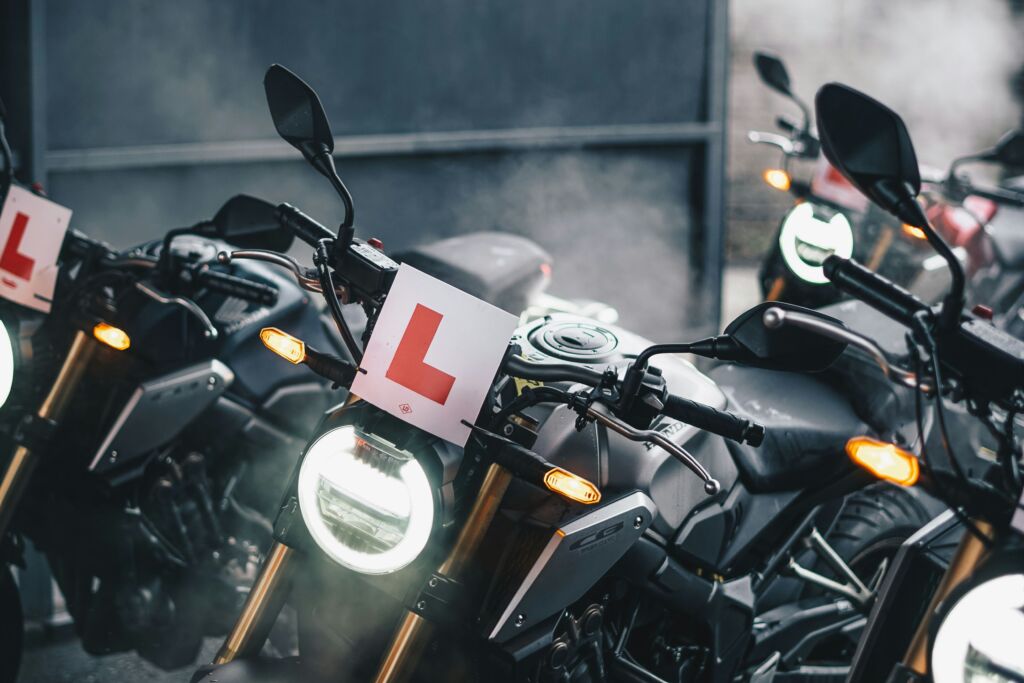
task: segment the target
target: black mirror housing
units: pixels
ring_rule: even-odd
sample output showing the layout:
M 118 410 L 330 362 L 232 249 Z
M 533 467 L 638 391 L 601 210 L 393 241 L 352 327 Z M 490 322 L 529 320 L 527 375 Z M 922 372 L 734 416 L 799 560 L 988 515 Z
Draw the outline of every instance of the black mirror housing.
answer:
M 237 195 L 226 202 L 217 213 L 211 222 L 216 236 L 233 245 L 242 248 L 254 248 L 285 252 L 291 247 L 294 237 L 277 219 L 275 206 L 260 199 L 246 195 Z
M 767 369 L 802 372 L 820 372 L 832 365 L 848 346 L 843 342 L 827 339 L 794 327 L 784 327 L 780 329 L 768 329 L 763 320 L 765 310 L 773 307 L 817 317 L 836 325 L 843 326 L 841 321 L 811 309 L 779 301 L 768 301 L 757 305 L 743 313 L 727 326 L 724 333 L 738 348 L 739 354 L 736 360 L 741 363 Z
M 927 230 L 927 220 L 916 200 L 921 184 L 920 171 L 911 139 L 902 119 L 885 105 L 862 93 L 842 84 L 828 83 L 819 90 L 815 99 L 819 132 L 823 150 L 830 163 L 868 198 L 904 222 Z
M 788 71 L 781 59 L 775 54 L 764 52 L 754 52 L 754 65 L 760 78 L 766 85 L 780 93 L 789 97 L 793 97 Z
M 268 104 L 276 130 L 281 137 L 299 150 L 310 163 L 318 167 L 316 158 L 333 153 L 334 140 L 326 113 L 316 92 L 298 76 L 279 64 L 274 64 L 267 71 L 263 82 Z

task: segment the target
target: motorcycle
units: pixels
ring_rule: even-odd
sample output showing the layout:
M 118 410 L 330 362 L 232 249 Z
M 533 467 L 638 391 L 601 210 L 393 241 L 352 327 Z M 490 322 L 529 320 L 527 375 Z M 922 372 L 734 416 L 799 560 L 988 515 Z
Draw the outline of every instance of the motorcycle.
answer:
M 780 149 L 782 164 L 765 170 L 762 176 L 769 187 L 792 194 L 796 202 L 782 219 L 759 273 L 764 299 L 785 301 L 818 308 L 839 301 L 843 294 L 829 282 L 821 267 L 824 258 L 833 253 L 845 258 L 854 257 L 932 304 L 947 285 L 940 260 L 934 259 L 921 230 L 898 222 L 870 202 L 820 154 L 821 143 L 811 123 L 811 108 L 793 93 L 787 68 L 776 55 L 757 51 L 753 59 L 761 81 L 796 104 L 803 114 L 800 123 L 781 116 L 775 121 L 784 134 L 749 131 L 748 140 Z M 928 172 L 924 198 L 928 203 L 928 216 L 939 233 L 950 243 L 965 265 L 972 293 L 999 313 L 1019 309 L 1020 281 L 1015 247 L 1024 195 L 1007 188 L 985 188 L 972 184 L 968 178 L 957 174 L 958 167 L 969 162 L 993 162 L 1007 167 L 1020 166 L 1024 133 L 1011 130 L 993 148 L 954 159 L 946 173 Z M 810 182 L 795 179 L 791 162 L 814 162 L 815 166 Z
M 823 263 L 831 281 L 846 293 L 868 303 L 907 329 L 911 366 L 901 366 L 859 330 L 843 328 L 817 318 L 778 309 L 765 311 L 765 324 L 774 329 L 802 330 L 833 343 L 842 340 L 870 354 L 888 377 L 915 390 L 919 424 L 923 422 L 923 400 L 931 400 L 938 425 L 937 442 L 929 442 L 916 454 L 894 443 L 859 463 L 879 478 L 926 488 L 945 500 L 951 507 L 903 545 L 883 584 L 855 656 L 848 681 L 930 681 L 938 683 L 965 681 L 1024 681 L 1024 658 L 1019 647 L 1024 633 L 1024 487 L 1017 417 L 1024 408 L 1024 343 L 985 319 L 963 311 L 966 276 L 963 266 L 930 223 L 926 210 L 916 201 L 922 184 L 912 143 L 901 118 L 884 105 L 846 86 L 828 83 L 817 94 L 818 123 L 826 156 L 868 198 L 902 221 L 920 230 L 950 270 L 952 284 L 939 307 L 934 308 L 852 260 L 831 256 Z M 946 423 L 945 413 L 969 413 L 989 435 L 989 445 L 978 449 L 958 449 Z M 769 670 L 764 680 L 774 680 Z
M 0 682 L 16 680 L 24 630 L 18 590 L 11 568 L 23 564 L 24 541 L 29 540 L 46 556 L 85 651 L 95 654 L 132 650 L 166 670 L 194 663 L 204 635 L 223 635 L 240 607 L 271 536 L 277 494 L 268 483 L 285 479 L 308 434 L 334 399 L 326 380 L 313 381 L 301 368 L 264 364 L 256 331 L 266 324 L 288 327 L 331 354 L 347 354 L 342 339 L 306 291 L 265 264 L 241 261 L 231 266 L 216 263 L 216 254 L 227 246 L 287 251 L 294 237 L 282 224 L 292 218 L 287 210 L 241 194 L 225 204 L 212 220 L 168 232 L 166 236 L 121 253 L 77 231 L 67 233 L 59 259 L 59 273 L 52 310 L 47 315 L 5 300 L 0 304 L 0 446 L 7 455 L 0 480 Z M 544 295 L 550 276 L 550 256 L 523 237 L 480 233 L 411 249 L 402 258 L 509 310 L 541 312 L 584 305 L 609 318 L 615 310 L 591 302 L 580 304 Z M 4 172 L 0 198 L 13 186 L 13 164 L 0 119 Z M 291 647 L 285 631 L 276 643 L 285 652 Z M 477 271 L 459 264 L 469 256 Z
M 848 344 L 768 331 L 762 319 L 768 306 L 839 324 L 836 318 L 793 305 L 768 302 L 739 317 L 720 336 L 689 343 L 655 345 L 624 329 L 572 315 L 550 315 L 518 328 L 465 449 L 435 438 L 353 395 L 323 416 L 285 488 L 270 549 L 244 607 L 211 666 L 197 671 L 193 681 L 317 680 L 722 681 L 754 675 L 784 655 L 787 670 L 821 680 L 844 671 L 895 546 L 930 518 L 914 491 L 876 484 L 841 454 L 852 445 L 900 437 L 915 422 L 905 395 L 888 389 L 886 401 L 850 401 L 851 387 L 884 384 L 859 357 L 839 360 Z M 339 327 L 346 325 L 340 301 L 358 302 L 366 309 L 371 331 L 399 265 L 355 236 L 352 198 L 333 165 L 330 127 L 316 92 L 288 70 L 274 64 L 263 80 L 275 128 L 333 185 L 345 208 L 338 235 L 306 215 L 289 222 L 292 232 L 314 250 L 312 270 L 272 251 L 225 251 L 222 263 L 251 258 L 285 267 L 302 286 L 322 291 Z M 268 349 L 344 387 L 359 373 L 360 347 L 350 348 L 353 363 L 334 357 L 282 329 L 265 328 L 260 335 Z M 259 657 L 268 634 L 286 602 L 299 613 L 299 659 Z M 706 376 L 676 354 L 684 353 L 727 362 Z M 844 316 L 878 318 L 863 307 Z

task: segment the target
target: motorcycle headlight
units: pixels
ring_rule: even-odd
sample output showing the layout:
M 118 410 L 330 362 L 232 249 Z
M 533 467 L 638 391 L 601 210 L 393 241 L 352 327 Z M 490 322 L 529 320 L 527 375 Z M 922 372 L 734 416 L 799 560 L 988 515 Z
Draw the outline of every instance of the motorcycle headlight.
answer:
M 427 543 L 433 526 L 434 514 L 433 490 L 425 471 L 413 455 L 348 425 L 334 429 L 319 437 L 309 448 L 300 468 L 297 490 L 301 515 L 312 538 L 329 557 L 347 568 L 366 574 L 386 574 L 402 569 L 417 558 Z
M 804 281 L 814 284 L 823 284 L 830 282 L 823 272 L 822 263 L 829 255 L 834 254 L 848 259 L 853 253 L 853 231 L 847 218 L 841 213 L 837 212 L 826 221 L 818 217 L 812 204 L 808 202 L 803 202 L 794 207 L 785 217 L 779 236 L 780 250 L 787 265 L 792 272 Z
M 0 408 L 4 405 L 9 397 L 13 385 L 15 364 L 14 350 L 13 341 L 5 324 L 0 319 Z
M 931 650 L 931 667 L 934 683 L 1024 683 L 1024 574 L 1006 574 L 983 582 L 971 589 L 953 604 L 938 627 Z

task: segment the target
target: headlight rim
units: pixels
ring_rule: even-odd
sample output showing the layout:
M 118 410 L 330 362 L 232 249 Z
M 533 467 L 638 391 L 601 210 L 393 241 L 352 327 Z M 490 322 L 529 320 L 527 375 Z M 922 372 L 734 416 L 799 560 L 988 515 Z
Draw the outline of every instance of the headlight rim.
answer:
M 955 587 L 936 610 L 930 624 L 927 651 L 928 670 L 934 675 L 936 670 L 934 656 L 937 638 L 940 630 L 954 608 L 973 590 L 1001 577 L 1013 575 L 1024 576 L 1024 546 L 1015 548 L 997 548 L 990 557 L 967 578 Z
M 320 552 L 338 566 L 362 575 L 375 576 L 394 574 L 415 565 L 423 555 L 441 520 L 441 502 L 429 459 L 411 448 L 400 448 L 372 431 L 363 429 L 357 422 L 343 421 L 321 431 L 309 444 L 298 467 L 295 479 L 295 493 L 300 515 L 308 535 Z M 415 463 L 409 474 L 413 485 L 419 487 L 418 499 L 422 503 L 429 494 L 430 503 L 421 505 L 416 519 L 411 522 L 417 525 L 413 533 L 421 536 L 403 548 L 404 553 L 395 553 L 388 557 L 398 557 L 397 561 L 386 564 L 379 560 L 361 563 L 354 561 L 357 552 L 350 549 L 339 553 L 337 549 L 344 546 L 327 529 L 313 503 L 317 488 L 309 483 L 312 474 L 303 477 L 303 472 L 312 473 L 317 459 L 331 457 L 325 450 L 321 455 L 314 451 L 318 444 L 325 444 L 324 439 L 342 430 L 348 430 L 371 442 L 373 446 L 408 455 L 410 462 L 403 466 L 403 470 Z
M 856 245 L 856 241 L 852 223 L 845 212 L 836 209 L 827 222 L 816 217 L 816 209 L 827 209 L 812 201 L 803 201 L 790 208 L 784 215 L 780 224 L 777 242 L 782 260 L 787 269 L 803 283 L 815 286 L 827 285 L 831 282 L 824 274 L 822 266 L 812 266 L 805 261 L 796 250 L 796 241 L 799 237 L 796 233 L 795 221 L 811 219 L 828 226 L 839 217 L 846 228 L 843 237 L 842 249 L 833 252 L 845 258 L 851 258 Z M 809 216 L 803 217 L 796 213 L 809 212 Z

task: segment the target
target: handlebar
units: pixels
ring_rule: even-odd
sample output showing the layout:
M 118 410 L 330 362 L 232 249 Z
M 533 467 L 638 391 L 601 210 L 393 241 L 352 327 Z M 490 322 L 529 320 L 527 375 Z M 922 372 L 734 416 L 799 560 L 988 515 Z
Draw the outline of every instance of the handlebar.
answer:
M 691 425 L 703 430 L 711 432 L 728 439 L 756 447 L 761 445 L 765 437 L 765 427 L 726 411 L 719 410 L 711 406 L 669 394 L 664 406 L 663 414 L 671 418 Z
M 253 281 L 240 277 L 208 269 L 199 270 L 196 276 L 196 282 L 214 291 L 263 305 L 271 306 L 276 303 L 278 295 L 277 289 L 269 285 Z
M 288 229 L 297 237 L 311 246 L 316 247 L 323 239 L 332 240 L 337 236 L 327 228 L 295 207 L 286 203 L 282 203 L 275 209 L 275 214 L 280 224 Z
M 967 185 L 964 189 L 966 195 L 972 195 L 984 198 L 998 203 L 1009 204 L 1019 208 L 1024 207 L 1024 193 L 1015 192 L 1010 190 L 981 188 L 973 185 Z
M 875 273 L 853 260 L 831 255 L 824 260 L 823 267 L 824 273 L 837 288 L 855 298 L 863 301 L 880 312 L 908 327 L 917 313 L 929 309 L 925 303 L 909 292 L 886 278 Z
M 668 417 L 737 442 L 758 446 L 762 443 L 765 436 L 765 428 L 761 425 L 705 404 L 669 394 L 660 412 Z M 548 364 L 532 363 L 516 356 L 510 356 L 505 363 L 505 369 L 510 375 L 526 379 L 550 382 L 566 381 L 579 383 L 594 387 L 599 386 L 604 378 L 603 374 L 584 366 L 569 364 Z

